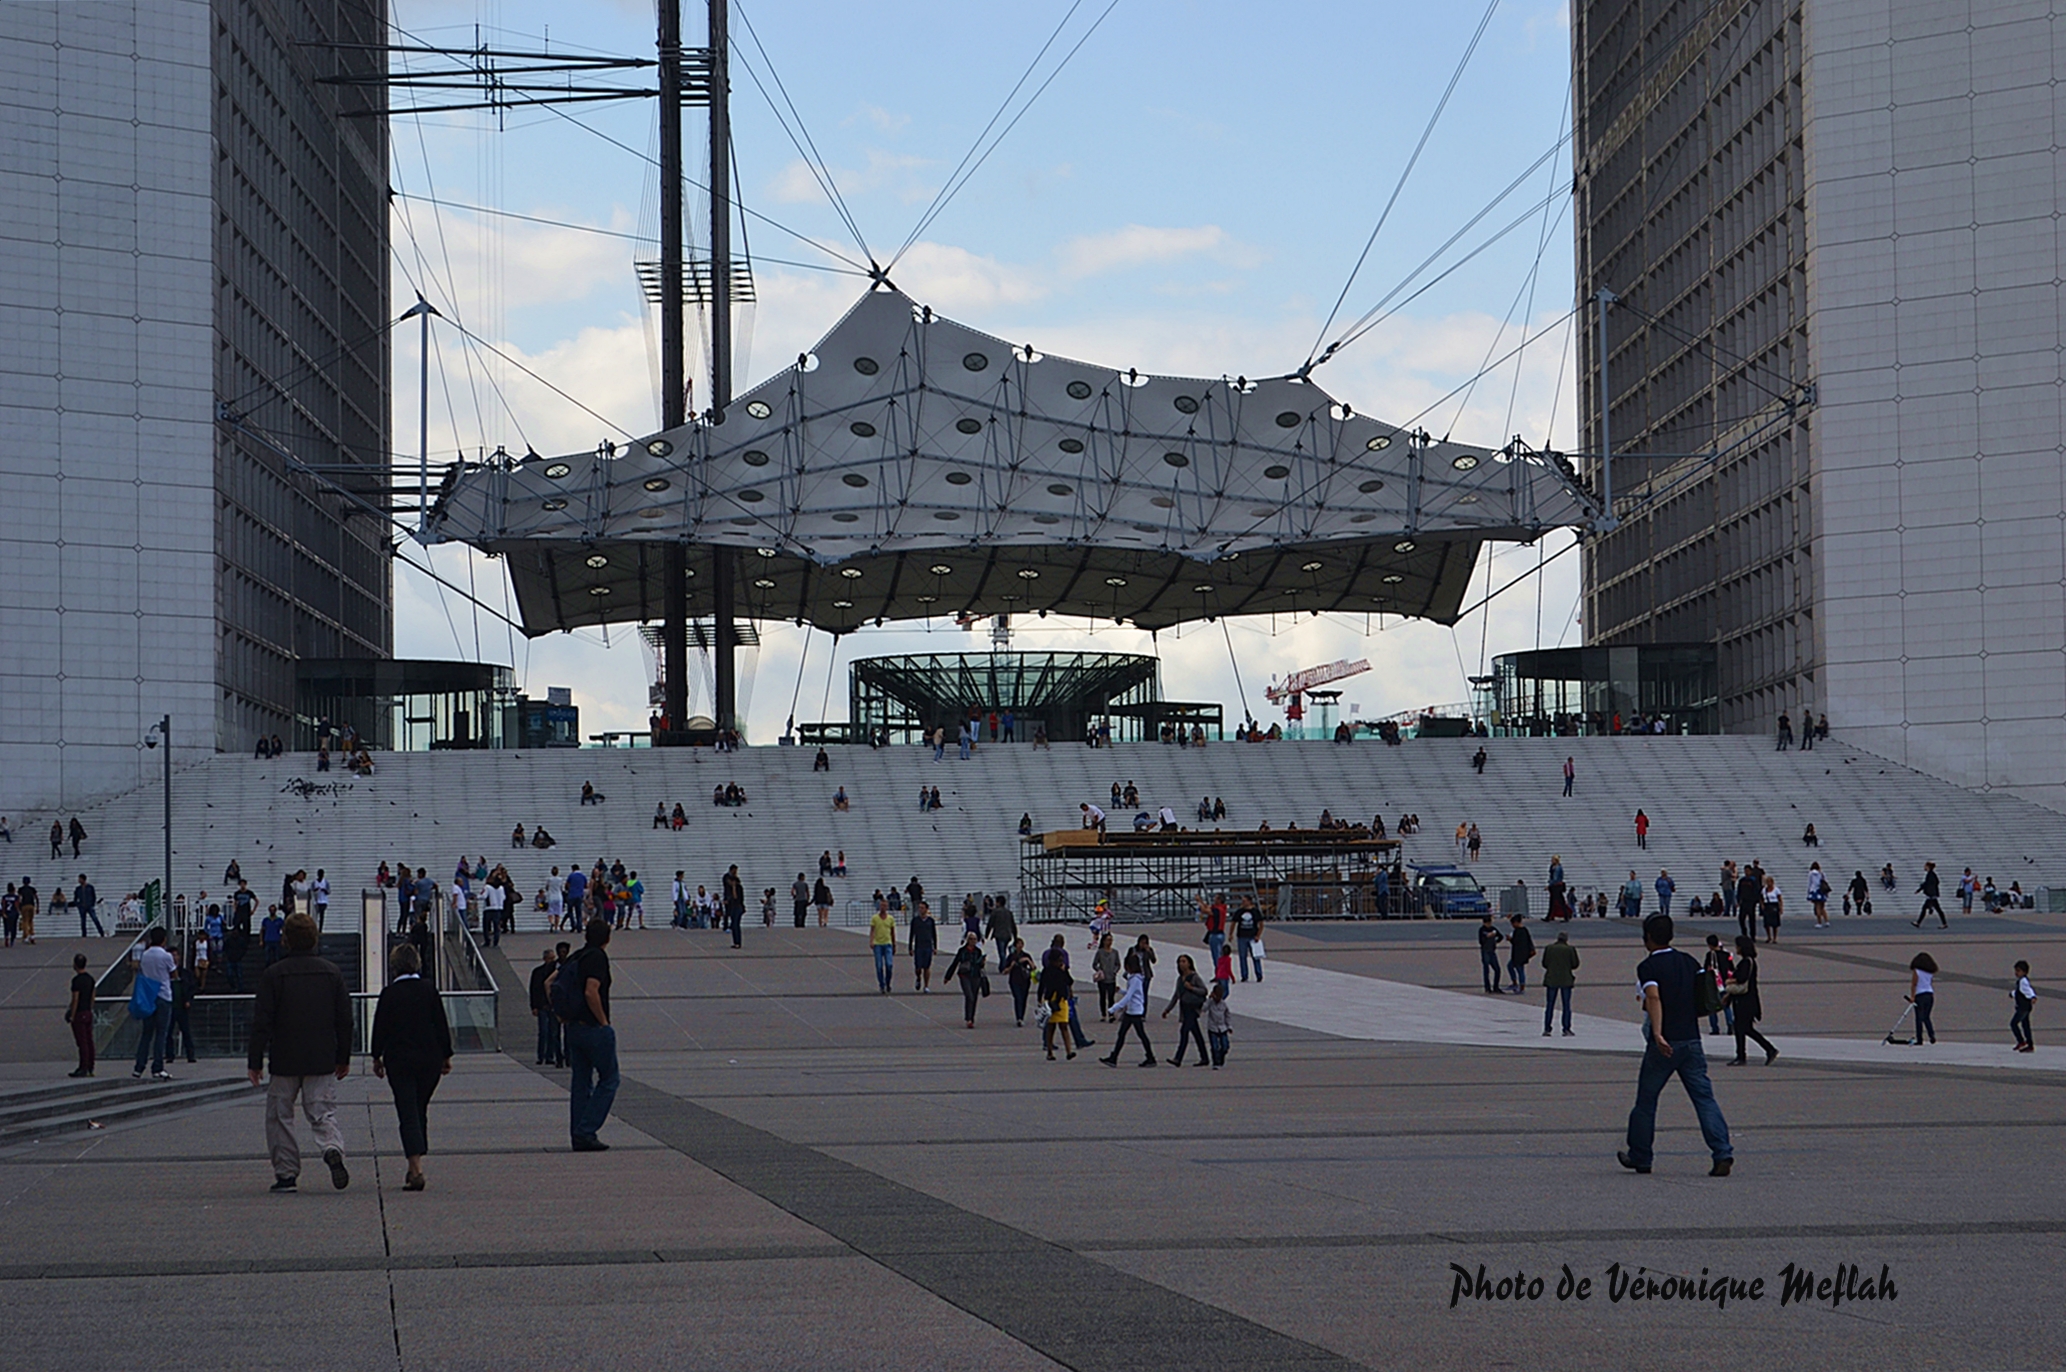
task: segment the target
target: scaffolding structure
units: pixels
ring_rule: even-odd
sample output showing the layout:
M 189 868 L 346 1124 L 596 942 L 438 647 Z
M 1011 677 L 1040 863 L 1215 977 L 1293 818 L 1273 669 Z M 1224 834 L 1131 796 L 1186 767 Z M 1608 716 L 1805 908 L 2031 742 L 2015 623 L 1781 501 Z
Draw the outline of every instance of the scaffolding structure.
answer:
M 1195 917 L 1197 899 L 1225 894 L 1232 905 L 1251 895 L 1266 920 L 1379 917 L 1373 889 L 1379 867 L 1399 872 L 1401 842 L 1376 836 L 1366 827 L 1352 829 L 1107 833 L 1090 830 L 1058 830 L 1025 838 L 1020 864 L 1020 921 L 1032 923 L 1087 923 L 1100 899 L 1107 900 L 1115 923 L 1181 922 Z

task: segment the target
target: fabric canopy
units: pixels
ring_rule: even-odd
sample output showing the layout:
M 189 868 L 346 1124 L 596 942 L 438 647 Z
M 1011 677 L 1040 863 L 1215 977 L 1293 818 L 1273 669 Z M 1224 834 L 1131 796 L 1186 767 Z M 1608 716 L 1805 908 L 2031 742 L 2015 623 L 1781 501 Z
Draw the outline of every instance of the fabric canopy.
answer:
M 660 617 L 666 544 L 688 545 L 692 613 L 709 614 L 713 550 L 742 549 L 736 603 L 741 616 L 805 621 L 833 631 L 930 615 L 1047 612 L 1121 619 L 1149 629 L 1224 614 L 1354 609 L 1455 621 L 1479 546 L 1487 540 L 1531 541 L 1552 527 L 1587 525 L 1599 509 L 1561 458 L 1435 440 L 1353 412 L 1306 379 L 1154 378 L 1040 354 L 943 319 L 893 289 L 866 294 L 809 355 L 737 399 L 726 414 L 590 454 L 469 464 L 449 473 L 429 521 L 433 540 L 463 542 L 506 556 L 528 633 Z

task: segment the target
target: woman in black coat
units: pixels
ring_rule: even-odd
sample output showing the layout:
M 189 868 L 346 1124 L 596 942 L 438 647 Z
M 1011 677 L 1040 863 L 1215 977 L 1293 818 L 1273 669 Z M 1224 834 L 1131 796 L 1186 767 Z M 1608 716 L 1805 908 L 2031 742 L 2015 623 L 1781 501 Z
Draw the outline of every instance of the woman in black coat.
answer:
M 388 1081 L 395 1101 L 403 1151 L 407 1159 L 406 1190 L 421 1191 L 426 1187 L 421 1163 L 427 1151 L 427 1106 L 441 1076 L 451 1071 L 452 1044 L 448 1021 L 437 989 L 421 977 L 421 959 L 414 945 L 402 944 L 390 954 L 394 978 L 379 997 L 372 1028 L 371 1050 L 375 1075 Z
M 1737 1053 L 1730 1065 L 1745 1065 L 1747 1040 L 1754 1041 L 1765 1050 L 1767 1066 L 1778 1056 L 1778 1051 L 1756 1028 L 1757 1021 L 1762 1018 L 1762 1006 L 1758 987 L 1757 946 L 1753 938 L 1739 936 L 1736 940 L 1736 954 L 1729 984 L 1724 990 L 1731 1010 Z

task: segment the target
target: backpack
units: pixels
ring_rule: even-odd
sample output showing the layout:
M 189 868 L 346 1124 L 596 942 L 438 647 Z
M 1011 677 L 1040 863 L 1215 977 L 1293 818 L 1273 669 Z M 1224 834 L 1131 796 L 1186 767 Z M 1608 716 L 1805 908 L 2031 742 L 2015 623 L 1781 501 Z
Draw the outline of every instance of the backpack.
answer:
M 548 989 L 548 1004 L 555 1017 L 566 1023 L 576 1022 L 587 1007 L 582 960 L 583 954 L 577 953 L 557 970 Z
M 1702 965 L 1696 980 L 1696 1015 L 1718 1015 L 1724 1007 L 1724 999 L 1714 973 Z

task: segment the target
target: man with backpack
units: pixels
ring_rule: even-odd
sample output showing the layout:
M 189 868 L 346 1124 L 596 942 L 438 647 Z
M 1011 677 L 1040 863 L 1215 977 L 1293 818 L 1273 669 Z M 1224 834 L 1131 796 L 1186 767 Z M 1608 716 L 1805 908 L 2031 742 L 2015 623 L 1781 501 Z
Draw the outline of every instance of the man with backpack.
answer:
M 612 1106 L 619 1084 L 616 1037 L 610 1019 L 609 997 L 611 974 L 606 947 L 612 933 L 609 921 L 599 918 L 586 925 L 584 947 L 561 965 L 548 987 L 551 1009 L 565 1027 L 566 1055 L 572 1071 L 569 1100 L 571 1145 L 574 1152 L 601 1152 L 610 1147 L 597 1136 Z
M 1639 1072 L 1638 1096 L 1629 1118 L 1626 1148 L 1616 1154 L 1621 1165 L 1642 1175 L 1651 1172 L 1657 1103 L 1664 1085 L 1674 1075 L 1678 1075 L 1691 1101 L 1713 1161 L 1709 1176 L 1724 1177 L 1732 1172 L 1733 1152 L 1726 1122 L 1714 1097 L 1698 1025 L 1698 1016 L 1720 1008 L 1720 992 L 1713 979 L 1698 960 L 1671 947 L 1675 927 L 1670 916 L 1659 914 L 1644 920 L 1643 937 L 1648 956 L 1638 965 L 1637 975 L 1645 1016 L 1645 1052 Z

